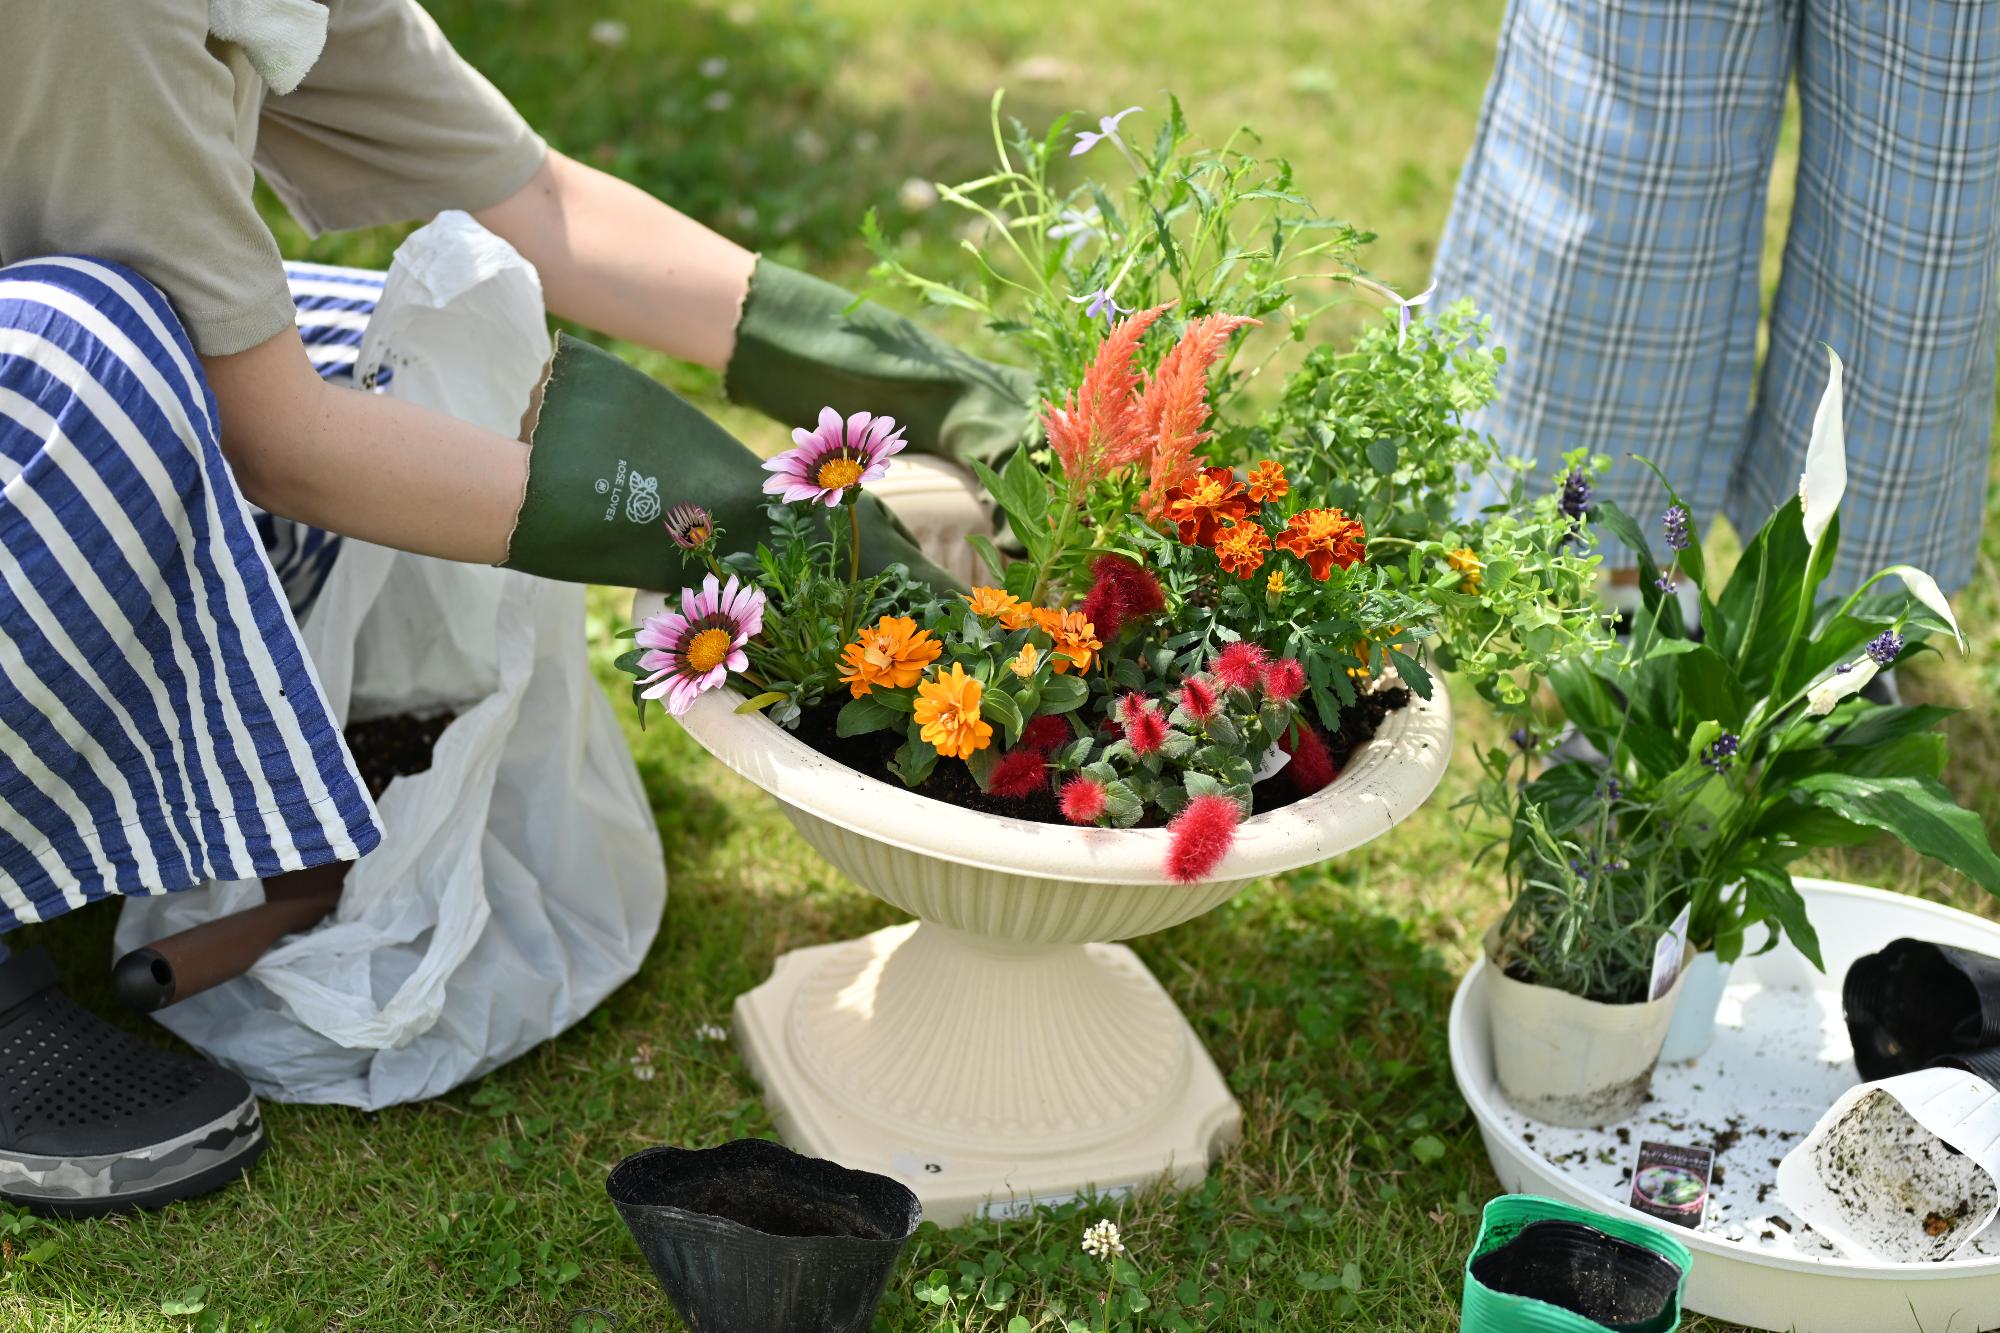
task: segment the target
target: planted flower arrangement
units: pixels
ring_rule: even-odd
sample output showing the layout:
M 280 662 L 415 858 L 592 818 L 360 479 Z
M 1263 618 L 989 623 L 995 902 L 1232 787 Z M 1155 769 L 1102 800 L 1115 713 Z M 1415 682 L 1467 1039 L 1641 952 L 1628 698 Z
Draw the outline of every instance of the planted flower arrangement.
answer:
M 699 582 L 643 625 L 622 663 L 712 754 L 776 795 L 809 842 L 857 881 L 919 919 L 866 938 L 786 954 L 770 982 L 738 1000 L 737 1031 L 786 1138 L 802 1150 L 911 1179 L 934 1218 L 1173 1175 L 1191 1182 L 1235 1131 L 1240 1113 L 1184 1018 L 1129 950 L 1100 943 L 1159 930 L 1220 905 L 1249 879 L 1321 861 L 1385 831 L 1429 796 L 1448 757 L 1450 714 L 1431 667 L 1450 667 L 1499 708 L 1523 709 L 1540 675 L 1602 646 L 1589 555 L 1563 485 L 1501 458 L 1462 418 L 1492 395 L 1498 361 L 1467 308 L 1427 319 L 1359 272 L 1360 232 L 1322 218 L 1292 190 L 1289 168 L 1240 149 L 1195 147 L 1175 105 L 1148 148 L 1111 118 L 1078 135 L 1006 133 L 995 102 L 996 173 L 943 195 L 981 217 L 992 235 L 966 288 L 917 277 L 886 256 L 880 272 L 940 303 L 975 310 L 1034 365 L 1042 398 L 1005 463 L 972 468 L 1005 523 L 1001 539 L 973 536 L 988 577 L 972 588 L 924 585 L 901 566 L 869 567 L 856 500 L 898 464 L 906 429 L 860 404 L 825 409 L 767 467 L 768 529 L 751 553 L 721 556 L 708 510 L 725 497 L 681 495 L 666 519 Z M 1391 307 L 1342 346 L 1307 336 L 1316 318 L 1358 298 Z M 1128 180 L 1055 187 L 1070 158 L 1094 150 L 1125 164 Z M 1467 513 L 1472 476 L 1496 486 L 1501 503 Z M 1602 464 L 1579 456 L 1569 466 L 1580 480 Z

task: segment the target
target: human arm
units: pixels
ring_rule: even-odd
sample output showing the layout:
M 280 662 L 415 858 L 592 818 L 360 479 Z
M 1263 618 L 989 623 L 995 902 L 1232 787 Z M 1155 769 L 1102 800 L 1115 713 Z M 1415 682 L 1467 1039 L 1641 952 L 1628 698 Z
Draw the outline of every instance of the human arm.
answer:
M 246 499 L 272 513 L 374 543 L 453 560 L 490 564 L 503 561 L 525 489 L 529 448 L 519 440 L 382 394 L 360 393 L 326 384 L 315 372 L 295 329 L 291 327 L 239 353 L 201 358 L 219 409 L 222 446 Z

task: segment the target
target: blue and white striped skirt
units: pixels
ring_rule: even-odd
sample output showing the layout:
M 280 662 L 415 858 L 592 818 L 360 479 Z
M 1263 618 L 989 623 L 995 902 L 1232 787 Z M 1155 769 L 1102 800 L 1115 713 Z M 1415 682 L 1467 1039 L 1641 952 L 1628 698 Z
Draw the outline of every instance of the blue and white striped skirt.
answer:
M 212 879 L 252 878 L 365 855 L 381 840 L 375 811 L 334 723 L 296 628 L 339 553 L 338 537 L 254 510 L 242 497 L 218 443 L 216 406 L 190 342 L 161 293 L 126 267 L 84 258 L 46 258 L 0 268 L 0 768 L 0 930 L 52 918 L 105 896 L 168 893 Z M 301 333 L 322 376 L 348 380 L 382 276 L 314 265 L 290 265 Z

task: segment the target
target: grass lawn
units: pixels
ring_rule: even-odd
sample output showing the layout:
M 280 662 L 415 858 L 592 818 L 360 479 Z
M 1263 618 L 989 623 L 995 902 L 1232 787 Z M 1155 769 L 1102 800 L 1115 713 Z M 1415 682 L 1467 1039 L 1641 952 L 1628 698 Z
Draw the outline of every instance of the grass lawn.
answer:
M 898 204 L 905 179 L 956 180 L 982 169 L 987 98 L 1004 83 L 1012 110 L 1037 127 L 1061 111 L 1160 105 L 1169 85 L 1212 138 L 1247 120 L 1297 165 L 1306 194 L 1382 235 L 1370 267 L 1401 290 L 1422 288 L 1490 66 L 1501 0 L 1164 5 L 1128 0 L 957 5 L 910 0 L 693 0 L 566 5 L 550 0 L 432 0 L 449 34 L 562 150 L 626 175 L 753 246 L 856 282 L 867 265 L 855 228 L 870 205 L 911 250 L 949 264 L 955 217 Z M 672 891 L 662 934 L 642 973 L 575 1030 L 451 1097 L 369 1116 L 337 1108 L 269 1106 L 272 1151 L 244 1185 L 169 1212 L 67 1227 L 0 1220 L 0 1328 L 28 1330 L 561 1330 L 580 1306 L 611 1311 L 622 1330 L 676 1327 L 601 1190 L 610 1163 L 649 1143 L 703 1144 L 769 1131 L 755 1088 L 728 1044 L 702 1038 L 782 950 L 870 931 L 896 916 L 809 853 L 768 800 L 712 763 L 672 724 L 630 734 L 666 849 Z M 1494 1178 L 1449 1074 L 1442 1024 L 1452 988 L 1499 900 L 1492 875 L 1468 867 L 1479 842 L 1452 814 L 1489 721 L 1462 699 L 1460 755 L 1437 798 L 1392 835 L 1335 863 L 1256 886 L 1210 916 L 1136 944 L 1214 1052 L 1246 1113 L 1244 1141 L 1195 1193 L 1118 1204 L 1130 1261 L 1118 1268 L 1120 1329 L 1453 1329 L 1461 1261 Z M 1084 1213 L 921 1233 L 884 1306 L 880 1327 L 893 1331 L 1054 1329 L 1092 1314 L 1106 1275 L 1077 1249 Z M 1905 672 L 1910 695 L 1969 708 L 1950 725 L 1957 792 L 1974 809 L 2000 810 L 1999 522 L 1989 522 L 1979 580 L 1959 603 L 1974 653 Z M 1974 888 L 1891 847 L 1867 847 L 1819 869 L 1991 911 Z M 84 997 L 111 1011 L 103 976 L 113 913 L 98 909 L 32 933 L 57 950 Z M 285 225 L 287 251 L 303 257 L 384 265 L 400 231 L 308 240 Z M 592 647 L 605 680 L 623 595 L 593 592 Z M 713 404 L 713 378 L 641 359 Z M 1773 203 L 1776 236 L 1789 198 L 1789 135 Z M 749 439 L 775 441 L 775 427 L 728 412 Z

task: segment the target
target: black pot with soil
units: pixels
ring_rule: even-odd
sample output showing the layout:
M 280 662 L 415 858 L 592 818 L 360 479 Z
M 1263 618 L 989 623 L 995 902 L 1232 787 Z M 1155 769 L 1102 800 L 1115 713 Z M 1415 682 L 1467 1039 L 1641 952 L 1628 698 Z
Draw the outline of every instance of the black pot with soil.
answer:
M 1680 1325 L 1682 1286 L 1692 1257 L 1683 1245 L 1644 1226 L 1606 1218 L 1555 1201 L 1528 1196 L 1504 1196 L 1488 1203 L 1479 1241 L 1467 1265 L 1462 1327 L 1466 1333 L 1670 1333 Z
M 627 1158 L 611 1171 L 606 1189 L 673 1306 L 693 1333 L 860 1333 L 867 1329 L 901 1253 L 922 1219 L 921 1204 L 910 1190 L 886 1177 L 799 1155 L 769 1140 L 740 1140 L 709 1149 L 651 1148 Z

